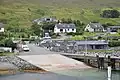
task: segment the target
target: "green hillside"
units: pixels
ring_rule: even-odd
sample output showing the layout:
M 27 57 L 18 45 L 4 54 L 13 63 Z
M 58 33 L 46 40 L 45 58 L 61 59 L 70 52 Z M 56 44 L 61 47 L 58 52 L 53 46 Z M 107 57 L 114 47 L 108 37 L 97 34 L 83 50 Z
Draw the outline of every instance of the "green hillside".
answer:
M 69 7 L 67 6 L 72 7 L 87 7 L 85 8 L 92 7 L 119 7 L 120 5 L 120 1 L 118 0 L 0 0 L 2 3 L 33 3 L 37 4 L 35 3 L 42 5 L 46 5 L 51 6 L 49 5 L 54 6 Z
M 105 9 L 112 9 L 110 8 L 116 9 L 120 11 L 120 1 L 118 0 L 0 0 L 0 20 L 2 21 L 6 21 L 8 27 L 30 27 L 32 23 L 30 22 L 33 20 L 37 18 L 39 18 L 45 16 L 56 16 L 58 19 L 65 18 L 79 19 L 80 20 L 87 24 L 88 22 L 93 21 L 100 21 L 101 23 L 105 23 L 120 24 L 120 18 L 109 19 L 103 18 L 100 17 L 100 13 Z

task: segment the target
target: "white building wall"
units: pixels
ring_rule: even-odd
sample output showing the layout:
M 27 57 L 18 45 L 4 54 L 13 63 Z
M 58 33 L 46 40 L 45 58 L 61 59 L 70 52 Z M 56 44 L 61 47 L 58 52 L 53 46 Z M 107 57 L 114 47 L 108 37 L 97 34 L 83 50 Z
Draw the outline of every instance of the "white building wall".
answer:
M 88 24 L 85 29 L 85 31 L 94 32 L 94 29 L 89 26 L 91 25 Z
M 0 47 L 0 49 L 4 50 L 5 51 L 12 52 L 12 48 L 6 47 Z
M 0 32 L 4 32 L 4 28 L 2 28 L 1 27 Z
M 60 33 L 60 29 L 57 29 L 55 26 L 54 31 L 54 33 Z
M 73 29 L 63 29 L 63 33 L 68 32 L 66 33 L 73 32 L 75 33 L 76 31 L 76 29 L 72 30 Z M 61 29 L 54 28 L 54 33 L 61 33 L 60 30 Z

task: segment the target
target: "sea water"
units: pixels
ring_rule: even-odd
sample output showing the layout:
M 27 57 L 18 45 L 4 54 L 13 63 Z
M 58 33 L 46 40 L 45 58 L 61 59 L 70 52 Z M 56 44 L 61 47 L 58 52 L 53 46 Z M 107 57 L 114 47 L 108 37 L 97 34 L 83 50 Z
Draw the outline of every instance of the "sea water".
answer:
M 93 69 L 84 69 L 82 70 L 70 70 L 58 71 L 54 72 L 42 73 L 21 73 L 13 75 L 0 76 L 0 80 L 107 80 L 107 71 L 103 70 Z M 112 71 L 112 79 L 110 80 L 120 80 L 120 73 L 119 71 L 115 72 L 117 71 Z

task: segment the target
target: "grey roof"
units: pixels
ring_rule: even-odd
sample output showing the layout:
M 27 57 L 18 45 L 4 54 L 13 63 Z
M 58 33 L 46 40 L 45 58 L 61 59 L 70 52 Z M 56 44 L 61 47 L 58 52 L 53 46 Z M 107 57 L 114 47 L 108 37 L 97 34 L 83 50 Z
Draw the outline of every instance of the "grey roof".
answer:
M 0 28 L 3 28 L 4 26 L 4 24 L 2 23 L 0 23 Z
M 86 45 L 84 44 L 91 45 L 104 45 L 109 43 L 106 41 L 76 41 L 76 44 L 79 45 Z
M 51 22 L 58 21 L 56 20 L 58 19 L 49 17 L 46 17 L 42 18 L 36 19 L 32 22 Z
M 108 28 L 120 28 L 120 26 L 108 26 Z
M 65 24 L 56 24 L 55 26 L 59 29 L 72 29 L 76 28 L 75 24 L 70 23 L 72 24 L 67 24 L 63 23 Z
M 104 27 L 99 23 L 89 23 L 90 27 L 91 25 L 91 28 L 95 29 L 102 28 Z

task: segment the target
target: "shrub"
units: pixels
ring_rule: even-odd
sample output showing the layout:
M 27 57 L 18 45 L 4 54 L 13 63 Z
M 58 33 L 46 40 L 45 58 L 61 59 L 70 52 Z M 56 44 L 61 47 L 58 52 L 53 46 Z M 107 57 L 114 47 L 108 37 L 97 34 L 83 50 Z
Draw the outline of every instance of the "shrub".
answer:
M 119 18 L 120 14 L 119 11 L 115 10 L 104 10 L 102 14 L 101 15 L 102 17 L 107 18 Z
M 68 35 L 73 35 L 75 33 L 71 32 L 69 33 L 66 34 Z
M 71 33 L 67 33 L 67 35 L 72 35 L 73 36 L 78 35 L 82 35 L 84 33 L 80 32 L 75 32 L 77 33 L 69 32 Z
M 109 47 L 113 47 L 120 46 L 120 41 L 110 41 L 109 43 Z
M 16 47 L 16 44 L 14 43 L 13 42 L 11 39 L 9 39 L 5 40 L 4 44 L 5 42 L 5 47 L 11 47 L 12 48 L 12 52 Z
M 23 38 L 22 41 L 29 41 L 31 39 L 27 38 Z

